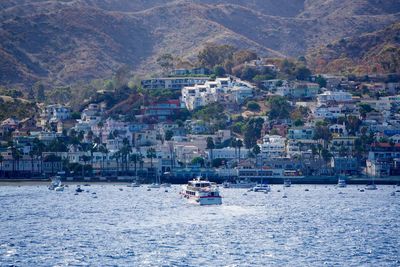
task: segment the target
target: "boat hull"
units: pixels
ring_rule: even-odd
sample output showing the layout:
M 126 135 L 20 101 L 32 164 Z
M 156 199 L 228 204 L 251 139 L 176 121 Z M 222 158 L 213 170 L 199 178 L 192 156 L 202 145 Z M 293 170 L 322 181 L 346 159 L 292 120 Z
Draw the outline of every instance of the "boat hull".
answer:
M 221 205 L 222 203 L 222 198 L 220 197 L 200 197 L 202 198 L 196 197 L 187 197 L 189 202 L 190 203 L 199 205 L 203 206 L 204 205 Z

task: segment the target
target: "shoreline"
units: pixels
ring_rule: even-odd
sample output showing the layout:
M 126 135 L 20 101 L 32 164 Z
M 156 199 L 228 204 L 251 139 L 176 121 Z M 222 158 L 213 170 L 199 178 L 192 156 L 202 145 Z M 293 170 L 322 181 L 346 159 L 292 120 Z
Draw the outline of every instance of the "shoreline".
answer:
M 28 179 L 24 178 L 22 179 L 14 178 L 12 179 L 0 179 L 0 186 L 6 186 L 29 185 L 49 185 L 51 181 L 50 179 Z M 308 178 L 295 179 L 291 179 L 291 184 L 318 185 L 333 185 L 337 184 L 337 177 L 306 177 Z M 64 180 L 63 178 L 63 183 L 72 185 L 77 184 L 115 184 L 126 185 L 131 183 L 131 180 L 118 180 L 114 179 L 106 180 L 102 181 L 102 180 Z M 378 185 L 400 185 L 400 177 L 396 176 L 395 177 L 391 177 L 376 179 L 374 179 L 374 183 Z M 345 181 L 349 185 L 365 185 L 370 183 L 373 181 L 371 179 L 359 178 L 350 178 Z M 272 185 L 283 185 L 283 178 L 270 178 L 272 179 L 267 179 L 268 183 Z M 186 183 L 187 181 L 180 181 L 170 181 L 174 184 L 180 185 Z

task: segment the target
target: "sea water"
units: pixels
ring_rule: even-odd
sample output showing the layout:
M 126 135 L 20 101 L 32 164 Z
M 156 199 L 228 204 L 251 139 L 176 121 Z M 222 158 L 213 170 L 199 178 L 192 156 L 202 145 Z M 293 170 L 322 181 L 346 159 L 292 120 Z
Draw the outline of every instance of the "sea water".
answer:
M 49 191 L 45 185 L 0 186 L 0 266 L 400 266 L 400 193 L 390 195 L 400 187 L 381 186 L 375 191 L 360 192 L 361 185 L 338 189 L 333 186 L 295 185 L 287 189 L 275 184 L 269 194 L 248 192 L 244 189 L 221 189 L 223 206 L 200 206 L 189 203 L 179 195 L 180 186 L 165 189 L 129 188 L 124 185 L 98 184 L 82 188 L 87 191 L 75 196 L 75 185 L 71 185 L 62 192 Z

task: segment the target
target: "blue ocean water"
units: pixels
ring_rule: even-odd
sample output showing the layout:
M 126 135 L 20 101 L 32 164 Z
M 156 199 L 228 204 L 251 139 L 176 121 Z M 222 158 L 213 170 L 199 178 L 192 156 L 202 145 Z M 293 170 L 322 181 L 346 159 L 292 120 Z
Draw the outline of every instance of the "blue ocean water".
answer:
M 223 206 L 197 206 L 189 203 L 178 194 L 180 187 L 174 186 L 165 193 L 163 189 L 129 188 L 123 185 L 104 184 L 81 188 L 91 191 L 74 195 L 75 184 L 61 192 L 50 191 L 44 186 L 0 186 L 0 266 L 400 266 L 400 193 L 390 194 L 400 187 L 379 186 L 379 190 L 359 192 L 356 185 L 340 189 L 330 186 L 296 185 L 285 189 L 280 185 L 273 185 L 270 194 L 247 192 L 243 189 L 222 189 Z M 282 198 L 284 191 L 288 198 Z

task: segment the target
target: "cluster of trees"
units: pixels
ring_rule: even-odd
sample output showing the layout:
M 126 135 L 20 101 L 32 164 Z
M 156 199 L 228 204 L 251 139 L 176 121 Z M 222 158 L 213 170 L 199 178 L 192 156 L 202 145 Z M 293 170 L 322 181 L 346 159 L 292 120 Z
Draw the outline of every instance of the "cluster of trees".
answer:
M 267 104 L 269 110 L 267 114 L 268 115 L 270 120 L 273 120 L 286 119 L 290 118 L 290 114 L 292 110 L 292 107 L 285 97 L 279 96 L 273 96 L 268 99 Z

